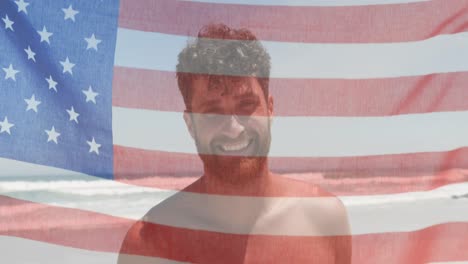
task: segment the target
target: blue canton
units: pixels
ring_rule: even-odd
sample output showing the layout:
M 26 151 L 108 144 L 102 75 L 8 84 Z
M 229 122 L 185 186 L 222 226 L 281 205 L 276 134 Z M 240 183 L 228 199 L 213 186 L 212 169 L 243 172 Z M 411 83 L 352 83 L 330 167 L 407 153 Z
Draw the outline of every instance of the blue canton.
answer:
M 88 1 L 28 0 L 1 0 L 0 8 L 0 157 L 66 169 L 100 177 L 113 178 L 112 102 L 112 88 L 113 66 L 118 22 L 119 0 Z

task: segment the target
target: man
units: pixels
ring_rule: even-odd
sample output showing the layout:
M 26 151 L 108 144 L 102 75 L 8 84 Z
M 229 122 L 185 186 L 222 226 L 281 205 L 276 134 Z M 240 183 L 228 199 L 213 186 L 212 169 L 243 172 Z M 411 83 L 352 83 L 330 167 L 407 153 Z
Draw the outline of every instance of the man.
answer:
M 204 173 L 196 182 L 153 208 L 129 230 L 121 248 L 119 263 L 151 263 L 166 260 L 202 263 L 350 263 L 351 253 L 350 232 L 345 208 L 337 198 L 314 185 L 289 179 L 273 174 L 268 168 L 268 155 L 271 138 L 270 131 L 273 113 L 273 99 L 268 90 L 270 66 L 270 57 L 261 44 L 251 32 L 245 29 L 235 30 L 223 25 L 208 25 L 199 32 L 198 38 L 180 53 L 177 68 L 177 80 L 186 108 L 183 116 L 189 132 L 194 140 L 204 167 Z

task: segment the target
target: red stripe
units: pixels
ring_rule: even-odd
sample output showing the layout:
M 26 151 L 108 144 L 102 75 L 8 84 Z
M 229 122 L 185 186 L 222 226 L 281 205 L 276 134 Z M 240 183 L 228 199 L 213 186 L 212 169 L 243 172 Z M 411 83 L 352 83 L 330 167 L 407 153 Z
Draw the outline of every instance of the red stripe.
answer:
M 310 7 L 263 6 L 202 3 L 186 1 L 160 0 L 121 0 L 120 7 L 119 26 L 132 29 L 182 35 L 196 36 L 200 28 L 210 22 L 222 22 L 236 28 L 247 28 L 253 31 L 260 40 L 268 40 L 298 42 L 343 43 L 390 42 L 401 42 L 422 40 L 440 34 L 450 34 L 466 31 L 468 27 L 468 13 L 466 0 L 438 0 L 404 4 L 331 7 Z
M 127 231 L 133 222 L 124 219 L 78 210 L 38 204 L 0 196 L 0 235 L 19 237 L 76 248 L 109 252 L 119 252 L 120 246 Z M 468 223 L 446 223 L 413 232 L 398 232 L 352 236 L 353 247 L 352 251 L 353 263 L 418 263 L 434 261 L 468 260 L 468 252 L 466 248 L 466 237 L 468 237 Z M 246 241 L 246 236 L 185 229 L 146 223 L 144 235 L 158 234 L 151 241 L 158 241 L 158 238 L 170 237 L 171 248 L 162 252 L 150 249 L 151 243 L 138 244 L 136 240 L 126 244 L 123 252 L 152 256 L 170 257 L 179 261 L 191 255 L 207 261 L 222 262 L 239 260 Z M 342 237 L 299 237 L 255 235 L 249 237 L 249 246 L 253 245 L 248 253 L 248 257 L 257 258 L 263 257 L 267 263 L 290 263 L 288 257 L 306 257 L 314 252 L 314 260 L 321 260 L 316 263 L 327 263 L 327 253 Z M 19 212 L 25 209 L 30 209 L 24 213 Z M 138 229 L 138 223 L 133 230 Z
M 185 229 L 145 223 L 144 225 L 139 223 L 134 227 L 141 236 L 151 238 L 147 240 L 133 239 L 131 235 L 124 245 L 122 253 L 154 256 L 176 260 L 203 263 L 349 263 L 335 258 L 345 258 L 346 253 L 342 253 L 349 249 L 345 241 L 350 238 L 346 236 L 320 237 L 299 237 L 256 235 L 250 236 L 218 233 Z M 431 261 L 446 261 L 464 259 L 468 259 L 468 252 L 464 248 L 468 227 L 468 223 L 451 223 L 434 226 L 414 232 L 400 232 L 380 234 L 360 235 L 352 236 L 352 263 L 423 263 Z
M 126 233 L 134 221 L 126 219 L 81 210 L 57 207 L 20 200 L 4 196 L 0 196 L 0 235 L 19 237 L 76 248 L 108 252 L 118 252 Z
M 468 110 L 468 90 L 465 85 L 468 81 L 468 71 L 459 73 L 435 74 L 426 76 L 360 80 L 330 79 L 270 79 L 270 92 L 274 98 L 275 115 L 280 116 L 381 116 L 403 114 Z M 113 83 L 113 105 L 121 107 L 180 112 L 185 109 L 181 95 L 178 89 L 175 74 L 170 72 L 115 67 Z
M 447 261 L 468 260 L 468 250 L 466 250 L 466 235 L 468 235 L 468 223 L 448 223 L 434 226 L 413 232 L 405 232 L 374 234 L 353 236 L 353 263 L 422 263 Z
M 317 173 L 322 173 L 329 180 L 318 183 L 337 195 L 365 195 L 428 190 L 442 186 L 446 184 L 468 181 L 468 173 L 446 173 L 451 169 L 468 169 L 468 147 L 448 152 L 407 154 L 361 157 L 331 158 L 287 158 L 269 157 L 270 167 L 273 171 L 286 174 L 291 174 L 299 172 L 306 172 L 309 176 L 292 176 L 300 179 L 317 183 L 321 178 Z M 202 175 L 202 163 L 197 155 L 143 150 L 120 146 L 114 146 L 114 171 L 115 179 L 129 183 L 160 188 L 179 189 L 186 187 L 198 176 Z M 408 176 L 422 176 L 418 178 L 413 178 L 414 182 L 402 181 Z M 350 180 L 365 177 L 370 181 L 360 180 L 352 181 Z M 369 181 L 374 184 L 369 186 Z
M 132 228 L 123 245 L 122 252 L 129 254 L 133 254 L 157 257 L 192 263 L 347 263 L 339 261 L 335 262 L 335 247 L 340 247 L 340 254 L 344 255 L 346 250 L 350 251 L 349 236 L 309 237 L 254 235 L 250 236 L 203 231 L 172 227 L 149 223 L 139 222 Z M 345 247 L 341 245 L 347 243 Z

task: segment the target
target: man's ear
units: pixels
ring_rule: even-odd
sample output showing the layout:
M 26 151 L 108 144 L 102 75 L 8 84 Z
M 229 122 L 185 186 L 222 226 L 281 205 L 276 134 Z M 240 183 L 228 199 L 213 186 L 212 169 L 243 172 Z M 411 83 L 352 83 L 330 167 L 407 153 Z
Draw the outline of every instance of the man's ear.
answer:
M 186 124 L 188 130 L 192 138 L 195 139 L 194 129 L 193 124 L 191 113 L 186 110 L 184 110 L 183 117 Z

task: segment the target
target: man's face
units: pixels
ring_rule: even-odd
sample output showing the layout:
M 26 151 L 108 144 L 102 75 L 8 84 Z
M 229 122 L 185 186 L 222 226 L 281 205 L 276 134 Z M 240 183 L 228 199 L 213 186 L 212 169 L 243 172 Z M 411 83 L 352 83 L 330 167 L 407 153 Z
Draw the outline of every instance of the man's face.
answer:
M 205 170 L 209 170 L 223 179 L 225 178 L 231 182 L 258 175 L 259 171 L 266 163 L 266 157 L 269 151 L 271 138 L 270 131 L 270 119 L 273 109 L 273 102 L 271 97 L 266 100 L 260 85 L 254 77 L 221 77 L 215 76 L 209 77 L 205 76 L 194 79 L 192 85 L 192 111 L 184 115 L 190 132 L 196 143 L 198 152 L 205 166 Z

